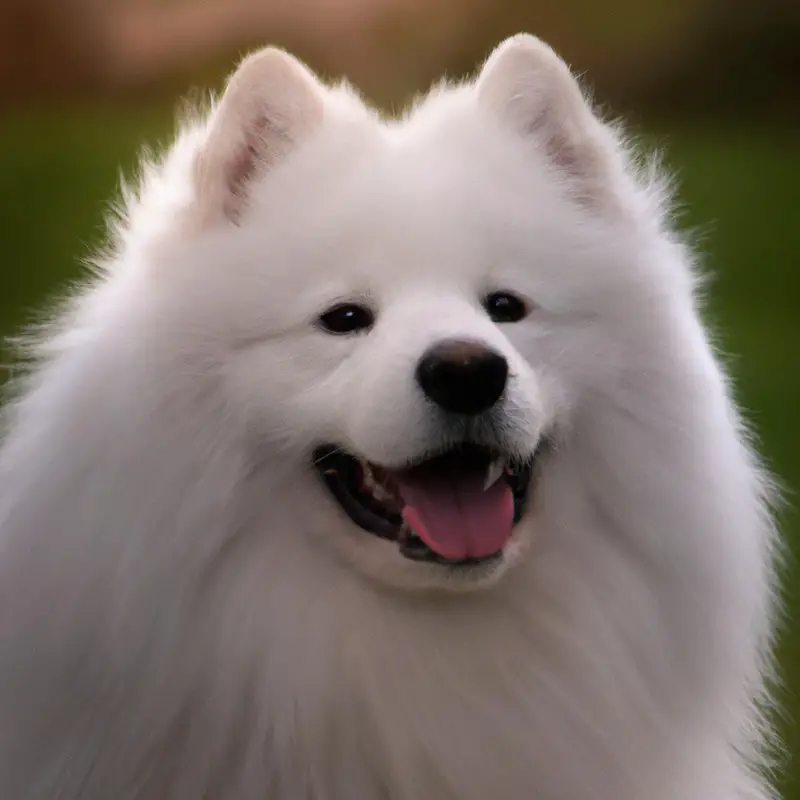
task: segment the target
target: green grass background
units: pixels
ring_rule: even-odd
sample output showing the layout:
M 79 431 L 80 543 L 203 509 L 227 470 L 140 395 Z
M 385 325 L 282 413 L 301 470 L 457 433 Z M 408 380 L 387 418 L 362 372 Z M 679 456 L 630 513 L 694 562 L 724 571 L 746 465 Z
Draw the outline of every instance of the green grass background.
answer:
M 654 142 L 667 148 L 667 163 L 677 171 L 684 210 L 680 223 L 694 230 L 707 266 L 715 276 L 709 292 L 708 317 L 718 333 L 737 384 L 738 397 L 760 437 L 769 464 L 787 488 L 789 507 L 782 515 L 783 531 L 796 555 L 800 549 L 800 516 L 795 512 L 792 488 L 800 485 L 800 313 L 800 235 L 797 188 L 800 177 L 800 149 L 791 133 L 738 130 L 720 124 L 717 128 L 655 127 Z M 141 142 L 163 142 L 171 130 L 171 117 L 162 113 L 106 108 L 9 115 L 0 120 L 0 334 L 11 334 L 80 271 L 80 261 L 103 241 L 103 214 L 108 200 L 114 198 L 121 168 L 130 175 Z M 800 595 L 796 589 L 798 572 L 791 563 L 785 580 L 787 604 L 786 622 L 779 649 L 785 684 L 781 697 L 786 718 L 780 723 L 790 761 L 780 783 L 785 800 L 800 800 L 800 775 L 793 755 L 800 752 L 798 729 L 791 720 L 798 710 L 797 694 L 800 689 Z

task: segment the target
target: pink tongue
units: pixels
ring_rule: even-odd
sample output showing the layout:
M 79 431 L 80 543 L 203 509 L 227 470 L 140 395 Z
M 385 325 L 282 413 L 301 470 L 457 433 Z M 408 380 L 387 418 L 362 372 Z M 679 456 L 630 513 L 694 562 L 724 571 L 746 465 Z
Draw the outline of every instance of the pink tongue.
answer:
M 406 504 L 402 512 L 403 518 L 419 537 L 437 554 L 448 560 L 485 557 L 500 551 L 510 538 L 513 524 L 514 508 L 513 494 L 507 483 L 501 479 L 485 492 L 480 474 L 453 481 L 399 482 L 400 495 Z

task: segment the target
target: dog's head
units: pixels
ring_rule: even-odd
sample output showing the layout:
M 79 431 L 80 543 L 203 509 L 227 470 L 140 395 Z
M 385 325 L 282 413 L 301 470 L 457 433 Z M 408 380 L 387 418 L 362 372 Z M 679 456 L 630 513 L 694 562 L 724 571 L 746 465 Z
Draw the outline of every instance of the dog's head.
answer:
M 248 58 L 234 75 L 224 96 L 187 148 L 192 187 L 180 220 L 181 257 L 192 265 L 178 295 L 197 318 L 186 327 L 225 347 L 224 381 L 233 413 L 245 419 L 253 441 L 264 442 L 270 465 L 286 474 L 286 501 L 319 537 L 371 573 L 396 584 L 471 587 L 497 579 L 537 534 L 537 489 L 573 407 L 596 383 L 614 380 L 620 320 L 635 315 L 639 287 L 637 194 L 613 134 L 594 116 L 564 63 L 542 42 L 523 35 L 498 47 L 474 84 L 435 92 L 401 121 L 382 121 L 346 88 L 325 89 L 305 67 L 281 51 L 268 49 Z

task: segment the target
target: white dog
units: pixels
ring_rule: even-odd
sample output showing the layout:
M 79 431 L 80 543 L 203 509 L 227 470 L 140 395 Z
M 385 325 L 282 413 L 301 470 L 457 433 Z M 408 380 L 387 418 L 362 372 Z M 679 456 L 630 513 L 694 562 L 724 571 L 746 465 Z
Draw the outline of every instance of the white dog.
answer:
M 696 312 L 691 255 L 670 229 L 664 187 L 653 171 L 635 169 L 617 134 L 594 115 L 563 61 L 533 36 L 516 36 L 496 49 L 473 84 L 436 90 L 402 120 L 383 120 L 345 87 L 327 88 L 289 54 L 270 48 L 245 59 L 208 117 L 187 124 L 161 165 L 146 168 L 139 191 L 128 197 L 113 256 L 38 347 L 36 365 L 9 409 L 0 468 L 0 798 L 16 800 L 760 800 L 770 795 L 764 772 L 770 739 L 763 721 L 774 614 L 773 532 L 765 485 Z

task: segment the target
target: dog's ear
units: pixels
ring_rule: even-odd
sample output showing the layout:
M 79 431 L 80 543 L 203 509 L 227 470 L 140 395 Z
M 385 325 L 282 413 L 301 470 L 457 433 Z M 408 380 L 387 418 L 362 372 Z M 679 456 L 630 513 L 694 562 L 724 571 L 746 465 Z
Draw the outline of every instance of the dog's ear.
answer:
M 589 204 L 605 204 L 615 201 L 613 188 L 621 169 L 616 143 L 610 130 L 594 115 L 577 82 L 564 62 L 548 45 L 532 35 L 518 34 L 507 39 L 497 47 L 487 60 L 478 78 L 476 87 L 478 103 L 521 136 L 534 140 L 545 149 L 552 164 L 566 175 L 580 200 Z
M 197 155 L 194 168 L 197 209 L 201 225 L 208 225 L 225 218 L 236 223 L 247 202 L 252 183 L 287 155 L 293 147 L 311 134 L 321 124 L 324 110 L 324 89 L 314 75 L 297 59 L 280 49 L 269 47 L 248 56 L 230 78 L 221 100 L 212 113 L 206 140 Z

